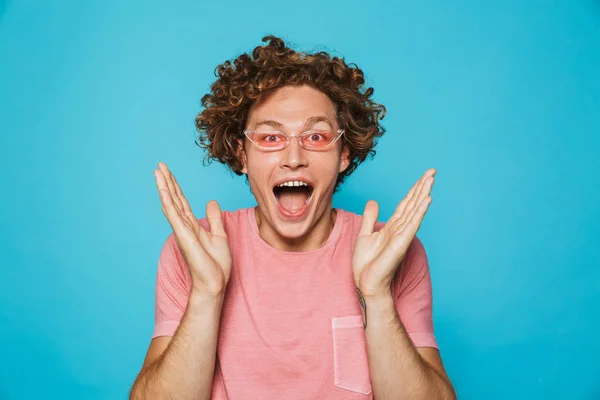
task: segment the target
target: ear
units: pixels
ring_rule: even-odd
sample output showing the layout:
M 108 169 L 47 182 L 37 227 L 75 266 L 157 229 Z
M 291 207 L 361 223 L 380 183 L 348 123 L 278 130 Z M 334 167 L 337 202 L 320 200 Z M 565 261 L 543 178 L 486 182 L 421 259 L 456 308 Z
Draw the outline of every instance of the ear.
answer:
M 237 139 L 237 156 L 239 161 L 241 162 L 242 166 L 241 172 L 247 175 L 247 161 L 246 154 L 244 148 L 244 141 L 242 138 L 238 138 L 240 139 Z
M 345 171 L 348 167 L 350 163 L 349 152 L 350 154 L 349 148 L 345 145 L 344 145 L 340 154 L 340 164 L 338 173 Z

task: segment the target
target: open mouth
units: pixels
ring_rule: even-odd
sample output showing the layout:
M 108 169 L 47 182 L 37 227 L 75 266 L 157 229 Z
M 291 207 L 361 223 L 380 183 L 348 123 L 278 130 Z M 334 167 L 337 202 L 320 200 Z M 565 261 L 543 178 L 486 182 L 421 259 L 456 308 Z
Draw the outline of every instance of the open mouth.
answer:
M 309 183 L 298 181 L 289 181 L 276 186 L 273 188 L 273 192 L 279 205 L 285 213 L 292 215 L 300 213 L 308 203 L 313 193 L 313 188 Z

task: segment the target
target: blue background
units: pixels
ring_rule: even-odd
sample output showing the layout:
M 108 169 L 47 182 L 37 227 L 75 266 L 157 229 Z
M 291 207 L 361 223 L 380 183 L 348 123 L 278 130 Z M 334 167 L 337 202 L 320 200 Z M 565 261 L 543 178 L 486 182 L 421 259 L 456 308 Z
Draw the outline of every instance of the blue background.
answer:
M 376 158 L 362 165 L 334 198 L 334 205 L 360 213 L 369 198 L 381 203 L 381 219 L 385 221 L 412 184 L 430 166 L 438 169 L 433 203 L 419 233 L 429 254 L 434 290 L 435 327 L 445 364 L 461 399 L 600 399 L 599 339 L 600 318 L 600 213 L 597 201 L 600 189 L 600 1 L 493 1 L 350 2 L 346 1 L 257 2 L 59 1 L 0 1 L 0 159 L 2 163 L 0 306 L 0 399 L 124 399 L 142 363 L 153 326 L 153 289 L 159 251 L 171 228 L 162 214 L 152 172 L 159 160 L 167 163 L 175 173 L 199 218 L 207 201 L 214 198 L 227 210 L 254 205 L 247 184 L 218 164 L 202 167 L 203 152 L 195 145 L 194 119 L 217 65 L 255 47 L 268 32 L 285 37 L 299 50 L 328 50 L 362 67 L 377 99 L 388 107 L 387 134 L 381 139 Z

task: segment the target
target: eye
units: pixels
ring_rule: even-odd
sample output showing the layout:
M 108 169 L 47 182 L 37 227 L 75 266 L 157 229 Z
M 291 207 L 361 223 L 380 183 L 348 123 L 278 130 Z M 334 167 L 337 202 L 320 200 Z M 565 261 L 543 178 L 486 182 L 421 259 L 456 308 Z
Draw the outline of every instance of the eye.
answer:
M 317 132 L 314 132 L 309 135 L 309 140 L 313 142 L 323 141 L 325 139 L 323 135 L 322 134 Z
M 261 142 L 270 143 L 276 143 L 282 140 L 282 138 L 280 134 L 274 134 L 276 133 L 271 134 L 267 133 L 265 133 L 260 136 L 260 140 Z

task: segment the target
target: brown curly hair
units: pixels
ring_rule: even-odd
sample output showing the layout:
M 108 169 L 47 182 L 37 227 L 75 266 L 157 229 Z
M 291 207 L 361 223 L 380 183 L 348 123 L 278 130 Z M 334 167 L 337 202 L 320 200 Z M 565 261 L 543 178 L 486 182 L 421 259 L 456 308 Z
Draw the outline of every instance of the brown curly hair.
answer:
M 219 78 L 211 85 L 211 92 L 203 96 L 201 101 L 204 108 L 196 117 L 195 124 L 200 135 L 195 144 L 206 150 L 205 163 L 209 163 L 214 160 L 229 166 L 234 173 L 241 175 L 242 164 L 238 157 L 239 140 L 244 138 L 243 134 L 250 109 L 256 100 L 272 93 L 284 86 L 309 85 L 326 94 L 335 104 L 339 128 L 346 130 L 341 142 L 349 149 L 350 164 L 347 169 L 337 175 L 336 188 L 369 156 L 374 157 L 377 140 L 386 131 L 379 121 L 384 118 L 386 110 L 384 106 L 370 100 L 375 89 L 363 87 L 365 81 L 363 72 L 354 64 L 347 64 L 343 58 L 332 57 L 326 52 L 307 53 L 295 51 L 287 47 L 282 39 L 274 36 L 266 36 L 262 40 L 266 45 L 256 47 L 251 55 L 244 53 L 231 62 L 226 61 L 215 69 L 215 75 Z

